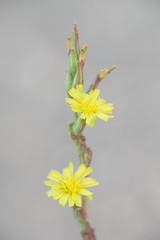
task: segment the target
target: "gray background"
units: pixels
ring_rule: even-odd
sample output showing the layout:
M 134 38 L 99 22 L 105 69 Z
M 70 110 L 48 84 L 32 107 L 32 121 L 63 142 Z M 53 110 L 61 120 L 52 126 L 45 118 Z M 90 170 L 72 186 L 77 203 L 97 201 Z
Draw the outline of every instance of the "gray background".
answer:
M 0 205 L 0 240 L 67 239 L 71 240 L 80 239 L 79 232 L 79 227 L 73 217 L 72 210 L 68 207 L 61 207 L 58 202 L 46 197 L 45 193 L 48 189 L 43 183 L 49 171 L 56 168 L 59 172 L 72 160 L 76 168 L 78 167 L 78 160 L 71 141 L 67 137 L 65 124 L 73 118 L 69 105 L 65 103 L 65 77 L 67 66 L 67 52 L 65 42 L 73 28 L 73 23 L 77 22 L 81 46 L 87 44 L 85 72 L 85 90 L 92 83 L 99 69 L 116 64 L 118 68 L 104 79 L 100 86 L 101 90 L 101 97 L 115 104 L 114 119 L 107 122 L 97 120 L 94 128 L 86 127 L 85 132 L 88 144 L 93 150 L 93 160 L 92 165 L 94 169 L 92 176 L 100 181 L 100 185 L 92 189 L 94 193 L 94 201 L 89 202 L 89 216 L 92 226 L 96 227 L 97 239 L 122 240 L 160 240 L 160 163 L 159 159 L 160 115 L 159 109 L 160 91 L 159 65 L 160 61 L 160 1 L 107 1 L 103 0 L 35 1 L 4 1 L 0 0 L 0 106 L 0 186 L 1 190 Z

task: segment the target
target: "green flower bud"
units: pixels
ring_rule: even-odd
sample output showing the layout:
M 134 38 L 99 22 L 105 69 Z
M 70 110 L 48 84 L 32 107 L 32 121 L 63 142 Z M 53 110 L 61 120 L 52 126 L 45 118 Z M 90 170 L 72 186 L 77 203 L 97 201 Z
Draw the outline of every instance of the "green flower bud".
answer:
M 74 51 L 75 53 L 75 57 L 78 62 L 80 50 L 79 49 L 79 45 L 78 34 L 76 26 L 76 25 L 75 23 L 74 29 L 72 33 L 71 42 L 71 47 Z
M 72 129 L 75 136 L 77 136 L 77 135 L 81 129 L 83 124 L 83 122 L 84 120 L 79 117 L 78 117 L 74 123 Z
M 66 80 L 66 90 L 68 94 L 68 91 L 72 88 L 73 78 L 73 77 L 70 71 L 68 70 L 67 69 Z M 68 96 L 70 97 L 69 93 Z
M 69 53 L 69 70 L 72 74 L 74 76 L 76 72 L 77 68 L 77 61 L 75 57 L 75 53 L 73 49 L 71 49 Z
M 92 152 L 90 148 L 86 148 L 83 153 L 83 157 L 85 165 L 88 167 L 90 165 L 92 157 Z
M 83 84 L 83 81 L 82 68 L 81 64 L 78 60 L 77 65 L 77 71 L 73 80 L 72 87 L 75 87 L 76 84 Z

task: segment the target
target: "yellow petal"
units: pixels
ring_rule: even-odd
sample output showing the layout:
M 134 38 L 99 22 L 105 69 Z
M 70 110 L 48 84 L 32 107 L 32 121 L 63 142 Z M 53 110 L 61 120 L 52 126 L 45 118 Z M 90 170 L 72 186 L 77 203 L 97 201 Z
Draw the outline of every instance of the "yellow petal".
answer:
M 80 178 L 81 174 L 86 170 L 86 166 L 83 164 L 81 164 L 75 173 L 75 178 Z
M 96 89 L 92 91 L 88 94 L 92 97 L 92 100 L 95 101 L 99 95 L 100 91 L 99 89 Z
M 106 100 L 102 98 L 98 98 L 96 101 L 98 105 L 105 104 Z
M 66 203 L 68 199 L 69 195 L 65 193 L 60 197 L 59 202 L 59 204 L 63 206 L 65 206 Z
M 80 177 L 81 179 L 84 178 L 90 174 L 93 170 L 91 167 L 87 167 L 83 173 L 82 173 Z
M 80 104 L 83 99 L 82 95 L 81 94 L 77 89 L 73 88 L 68 91 L 68 92 L 70 95 L 71 96 L 79 102 L 80 102 Z
M 60 190 L 60 191 L 56 193 L 53 197 L 54 200 L 56 200 L 61 197 L 64 193 L 64 191 Z
M 106 121 L 110 120 L 109 119 L 114 117 L 115 116 L 111 116 L 101 112 L 97 112 L 99 113 L 96 113 L 97 117 L 98 117 L 103 120 Z
M 77 104 L 77 101 L 75 99 L 69 98 L 65 98 L 66 102 L 70 104 Z
M 72 192 L 72 198 L 76 205 L 80 207 L 81 207 L 82 203 L 81 202 L 81 198 L 79 194 L 74 192 L 73 194 Z
M 90 127 L 93 127 L 95 124 L 96 119 L 96 115 L 94 114 L 90 116 Z
M 67 177 L 68 178 L 73 177 L 73 165 L 71 161 L 69 164 L 69 167 L 63 169 L 63 176 Z
M 55 193 L 59 192 L 59 189 L 56 189 L 52 190 L 52 189 L 46 192 L 46 193 L 48 197 L 50 197 L 54 195 Z
M 95 180 L 95 179 L 88 177 L 87 178 L 83 178 L 80 183 L 80 187 L 91 187 L 99 184 L 100 183 Z
M 62 182 L 63 181 L 63 177 L 60 173 L 55 170 L 51 170 L 47 177 L 47 178 L 52 180 L 56 182 Z
M 89 127 L 90 125 L 91 120 L 90 116 L 87 116 L 86 121 L 86 123 Z
M 81 93 L 83 93 L 83 85 L 81 84 L 77 84 L 76 87 L 77 90 Z
M 98 105 L 97 103 L 96 110 L 98 112 L 104 112 L 102 113 L 112 114 L 112 111 L 114 107 L 113 108 L 113 104 L 102 104 Z
M 82 112 L 82 105 L 75 100 L 73 99 L 65 98 L 66 102 L 70 104 L 71 106 L 72 111 L 75 112 Z
M 69 207 L 73 207 L 74 203 L 74 202 L 71 195 L 69 195 L 68 200 Z
M 82 188 L 78 190 L 79 193 L 83 195 L 88 196 L 88 197 L 93 194 L 93 193 L 88 190 L 84 188 Z
M 75 204 L 79 207 L 83 206 L 82 205 L 82 201 L 81 197 L 77 192 L 77 198 L 76 196 Z
M 75 201 L 77 197 L 77 193 L 73 192 L 72 195 L 72 199 Z
M 55 184 L 51 186 L 51 189 L 62 189 L 60 190 L 64 189 L 64 188 L 63 184 L 59 184 L 55 183 Z
M 92 114 L 88 116 L 87 115 L 86 121 L 87 125 L 91 127 L 93 127 L 95 123 L 96 119 L 96 114 L 94 113 Z
M 77 104 L 71 105 L 71 108 L 73 112 L 82 112 L 82 107 L 78 102 Z
M 91 200 L 93 200 L 93 194 L 88 196 L 87 197 Z
M 75 174 L 75 178 L 81 179 L 89 175 L 93 170 L 91 167 L 87 167 L 83 164 L 81 164 L 78 170 L 77 170 Z
M 80 116 L 81 119 L 85 119 L 87 117 L 85 113 L 82 113 Z
M 54 184 L 54 182 L 52 181 L 44 181 L 44 184 L 48 186 L 53 186 Z

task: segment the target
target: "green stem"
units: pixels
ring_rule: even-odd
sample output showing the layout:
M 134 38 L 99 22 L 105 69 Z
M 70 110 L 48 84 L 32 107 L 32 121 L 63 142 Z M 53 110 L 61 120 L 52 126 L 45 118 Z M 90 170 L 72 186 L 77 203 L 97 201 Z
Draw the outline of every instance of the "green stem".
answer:
M 90 225 L 87 215 L 87 200 L 86 196 L 82 196 L 82 206 L 81 208 L 74 206 L 73 209 L 74 211 L 74 215 L 80 226 L 81 230 L 81 235 L 83 240 L 96 240 L 94 230 Z M 83 121 L 78 133 L 77 134 L 76 136 L 72 133 L 75 132 L 71 130 L 70 133 L 71 138 L 73 141 L 74 142 L 76 151 L 79 158 L 80 164 L 84 164 L 88 167 L 90 165 L 91 161 L 92 154 L 91 149 L 86 146 L 85 138 L 82 134 L 83 131 L 85 126 L 85 121 Z M 74 124 L 71 125 L 71 129 L 73 125 L 74 127 Z
M 91 227 L 89 222 L 87 218 L 87 215 L 83 208 L 73 207 L 74 214 L 75 218 L 78 222 L 80 226 L 81 230 L 81 235 L 83 240 L 96 240 L 95 233 L 94 234 L 94 229 L 92 228 Z

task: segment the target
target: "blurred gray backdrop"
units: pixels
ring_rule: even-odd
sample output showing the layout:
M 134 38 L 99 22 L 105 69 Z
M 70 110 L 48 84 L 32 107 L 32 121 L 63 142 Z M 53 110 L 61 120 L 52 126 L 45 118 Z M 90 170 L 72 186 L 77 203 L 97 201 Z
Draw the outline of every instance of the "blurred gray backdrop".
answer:
M 73 217 L 72 209 L 67 206 L 63 208 L 51 198 L 47 198 L 44 192 L 50 189 L 42 184 L 51 168 L 60 171 L 72 160 L 78 168 L 78 160 L 71 141 L 67 138 L 66 129 L 66 122 L 72 120 L 72 113 L 69 106 L 65 102 L 65 78 L 67 66 L 67 51 L 65 43 L 66 39 L 71 33 L 74 23 L 77 23 L 81 46 L 87 44 L 85 71 L 85 90 L 93 82 L 99 69 L 116 64 L 117 68 L 100 83 L 101 97 L 115 104 L 114 119 L 107 122 L 97 120 L 94 128 L 86 127 L 85 132 L 87 143 L 93 150 L 93 160 L 92 165 L 94 169 L 92 176 L 101 182 L 98 187 L 93 188 L 94 196 L 94 201 L 88 202 L 89 216 L 92 226 L 96 228 L 97 239 L 120 240 L 160 240 L 160 146 L 159 142 L 160 134 L 160 113 L 159 109 L 160 89 L 159 65 L 160 61 L 160 1 L 117 0 L 74 0 L 18 1 L 0 0 L 0 7 L 0 130 L 0 185 L 1 189 L 0 220 L 0 240 L 36 240 L 57 239 L 80 240 L 79 227 Z

